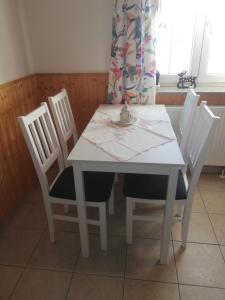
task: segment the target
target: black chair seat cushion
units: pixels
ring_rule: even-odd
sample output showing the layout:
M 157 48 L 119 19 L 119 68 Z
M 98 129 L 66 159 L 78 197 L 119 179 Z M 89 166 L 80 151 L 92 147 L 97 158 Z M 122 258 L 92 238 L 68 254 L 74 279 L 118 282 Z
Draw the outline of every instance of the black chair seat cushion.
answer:
M 84 172 L 84 179 L 85 193 L 86 201 L 95 202 L 103 202 L 108 200 L 110 196 L 112 188 L 114 177 L 114 173 L 102 172 Z M 68 167 L 64 169 L 64 170 L 56 181 L 51 190 L 49 195 L 53 197 L 67 199 L 76 200 L 75 187 L 73 171 L 73 167 Z
M 138 174 L 128 174 L 125 176 L 124 189 L 124 195 L 128 197 L 135 198 L 145 199 L 166 200 L 168 180 L 168 175 L 160 175 Z M 187 193 L 183 176 L 181 171 L 179 171 L 176 195 L 176 200 L 186 199 Z

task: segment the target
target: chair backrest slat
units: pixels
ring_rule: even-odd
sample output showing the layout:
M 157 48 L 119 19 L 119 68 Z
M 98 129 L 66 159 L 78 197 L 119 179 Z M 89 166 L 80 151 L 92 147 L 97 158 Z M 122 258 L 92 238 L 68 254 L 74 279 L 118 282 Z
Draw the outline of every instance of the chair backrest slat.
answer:
M 29 150 L 37 173 L 42 187 L 46 191 L 48 185 L 48 181 L 46 173 L 57 159 L 60 171 L 62 171 L 64 167 L 63 158 L 61 150 L 54 126 L 52 121 L 51 116 L 46 103 L 43 103 L 41 106 L 26 116 L 22 116 L 18 117 L 18 120 L 27 144 Z
M 46 157 L 48 158 L 51 154 L 48 142 L 43 130 L 43 128 L 41 124 L 40 118 L 36 120 L 34 121 L 36 122 L 34 122 L 36 126 L 39 136 L 45 152 Z
M 49 105 L 50 105 L 54 120 L 59 138 L 63 153 L 65 165 L 70 165 L 67 161 L 68 153 L 69 155 L 68 145 L 67 143 L 70 138 L 73 137 L 74 144 L 76 143 L 77 139 L 77 132 L 71 107 L 70 104 L 67 93 L 65 89 L 62 89 L 61 92 L 56 95 L 52 97 L 49 97 Z
M 68 130 L 66 127 L 66 124 L 64 119 L 63 118 L 62 109 L 61 111 L 60 103 L 60 99 L 56 104 L 56 108 L 57 116 L 59 121 L 60 127 L 64 135 L 66 135 L 66 134 Z
M 65 100 L 61 99 L 58 104 L 59 106 L 60 111 L 62 116 L 63 122 L 65 128 L 65 132 L 68 132 L 70 130 L 70 126 L 67 117 L 66 119 L 65 108 L 63 105 L 63 101 Z
M 191 174 L 191 178 L 189 186 L 189 192 L 192 194 L 197 184 L 207 153 L 213 133 L 218 123 L 219 117 L 213 115 L 210 109 L 207 107 L 206 102 L 202 102 L 198 110 L 195 121 L 194 123 L 187 142 L 184 153 L 184 157 L 186 161 Z
M 40 121 L 42 125 L 43 130 L 45 135 L 46 136 L 49 147 L 51 154 L 54 150 L 54 143 L 53 141 L 50 133 L 49 130 L 46 120 L 43 115 L 41 116 L 40 117 Z
M 41 163 L 44 165 L 46 161 L 46 157 L 44 151 L 43 146 L 41 142 L 40 137 L 38 134 L 37 130 L 35 126 L 35 122 L 30 124 L 29 123 L 29 128 L 31 132 L 31 134 L 33 138 L 33 142 L 35 145 L 40 158 Z
M 67 123 L 68 130 L 70 126 L 69 123 L 70 125 L 70 118 L 71 118 L 69 114 L 70 107 L 69 109 L 68 104 L 68 102 L 66 100 L 62 100 L 61 102 L 65 115 L 65 116 Z M 72 117 L 73 119 L 73 116 Z
M 181 151 L 183 154 L 185 146 L 187 142 L 190 131 L 194 118 L 196 109 L 199 99 L 199 95 L 197 95 L 193 89 L 189 89 L 189 90 L 186 96 L 185 100 L 178 123 L 178 132 L 179 136 L 178 137 Z

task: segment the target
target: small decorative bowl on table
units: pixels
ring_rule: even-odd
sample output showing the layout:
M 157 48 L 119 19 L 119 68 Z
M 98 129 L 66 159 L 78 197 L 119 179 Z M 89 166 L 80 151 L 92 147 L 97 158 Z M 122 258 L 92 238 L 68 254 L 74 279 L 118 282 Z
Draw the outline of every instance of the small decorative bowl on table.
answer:
M 128 126 L 134 124 L 137 120 L 138 119 L 133 116 L 132 116 L 127 104 L 126 102 L 125 104 L 122 108 L 120 114 L 120 119 L 118 120 L 112 120 L 112 123 L 116 124 L 114 125 L 123 126 Z

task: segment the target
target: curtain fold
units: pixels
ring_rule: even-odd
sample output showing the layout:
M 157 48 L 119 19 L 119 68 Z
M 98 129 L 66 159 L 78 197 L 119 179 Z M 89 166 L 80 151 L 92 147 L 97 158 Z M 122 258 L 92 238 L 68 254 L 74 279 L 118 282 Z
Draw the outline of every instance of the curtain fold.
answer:
M 155 24 L 159 6 L 159 0 L 116 0 L 114 6 L 112 30 L 111 64 L 109 74 L 108 99 L 108 103 L 121 103 L 125 101 L 128 103 L 138 103 L 143 104 L 155 102 L 155 76 L 156 72 L 155 51 L 155 45 L 156 41 L 155 34 Z

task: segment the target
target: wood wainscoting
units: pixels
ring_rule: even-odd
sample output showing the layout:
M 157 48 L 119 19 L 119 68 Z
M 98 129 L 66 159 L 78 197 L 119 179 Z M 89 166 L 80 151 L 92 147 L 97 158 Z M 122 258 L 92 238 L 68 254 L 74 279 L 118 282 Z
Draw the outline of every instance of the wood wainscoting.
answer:
M 43 101 L 47 101 L 48 97 L 58 93 L 64 86 L 67 90 L 71 104 L 79 134 L 81 133 L 92 116 L 97 107 L 101 104 L 106 103 L 107 95 L 108 77 L 108 73 L 89 73 L 85 74 L 41 74 L 37 75 L 38 87 L 38 97 Z M 156 104 L 175 105 L 183 105 L 185 99 L 186 93 L 182 92 L 176 93 L 158 93 L 156 99 Z M 208 102 L 208 105 L 225 105 L 225 93 L 199 93 L 201 102 L 203 100 Z
M 165 93 L 167 92 L 159 93 L 157 94 L 156 101 L 157 104 L 174 105 L 178 106 L 183 105 L 186 95 L 186 93 L 182 92 L 172 93 Z M 196 93 L 200 95 L 200 101 L 207 101 L 207 102 L 210 107 L 212 105 L 216 105 L 220 106 L 221 105 L 225 105 L 225 93 L 208 93 L 204 92 L 198 93 L 198 92 Z
M 81 134 L 90 119 L 97 108 L 101 104 L 106 103 L 107 91 L 108 75 L 104 73 L 102 74 L 93 74 L 89 73 L 87 74 L 47 74 L 49 75 L 41 74 L 37 75 L 38 87 L 38 97 L 43 101 L 47 101 L 48 97 L 54 95 L 59 92 L 62 88 L 66 88 L 70 101 L 76 124 L 79 136 Z
M 17 121 L 17 116 L 26 114 L 39 105 L 37 94 L 37 80 L 35 76 L 28 76 L 28 77 L 17 80 L 0 86 L 0 221 L 5 220 L 13 208 L 25 199 L 27 193 L 32 187 L 36 177 L 32 162 L 23 137 Z
M 108 75 L 107 73 L 91 73 L 85 74 L 39 74 L 26 77 L 0 86 L 0 222 L 7 218 L 15 206 L 26 198 L 26 194 L 30 191 L 36 182 L 36 176 L 32 162 L 23 137 L 17 121 L 17 116 L 27 114 L 38 106 L 42 101 L 47 101 L 48 97 L 56 94 L 63 88 L 67 88 L 79 135 L 81 133 L 99 105 L 106 102 Z M 158 93 L 156 101 L 159 104 L 174 105 L 182 105 L 186 95 L 182 93 Z M 206 100 L 211 105 L 225 105 L 225 94 L 209 94 L 205 93 L 201 95 L 201 100 Z

